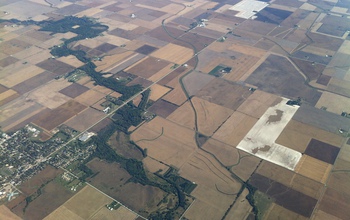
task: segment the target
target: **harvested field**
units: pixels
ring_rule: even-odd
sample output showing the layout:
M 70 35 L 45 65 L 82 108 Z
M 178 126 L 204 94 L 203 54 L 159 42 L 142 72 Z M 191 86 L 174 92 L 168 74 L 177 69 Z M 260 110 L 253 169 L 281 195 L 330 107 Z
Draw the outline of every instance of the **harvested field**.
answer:
M 103 207 L 96 213 L 92 216 L 91 220 L 99 220 L 103 219 L 106 220 L 135 220 L 137 217 L 137 215 L 124 207 L 120 207 L 116 210 L 112 210 L 112 211 L 108 209 Z
M 150 77 L 154 74 L 158 72 L 170 64 L 166 61 L 162 60 L 151 57 L 147 57 L 134 65 L 124 70 L 127 72 L 141 77 L 146 78 L 146 79 Z
M 266 35 L 271 31 L 277 26 L 276 24 L 266 23 L 268 22 L 263 22 L 255 20 L 250 19 L 246 21 L 245 20 L 244 25 L 240 25 L 238 29 L 243 30 L 250 31 L 254 30 L 254 33 L 264 35 Z
M 308 35 L 314 42 L 310 45 L 317 47 L 320 47 L 325 49 L 333 51 L 337 51 L 340 47 L 342 45 L 343 41 L 342 39 L 332 37 L 321 34 L 309 32 Z
M 234 194 L 240 189 L 240 184 L 234 180 L 232 178 L 227 170 L 221 166 L 207 154 L 201 152 L 197 152 L 180 168 L 179 174 L 190 181 L 194 181 L 198 185 L 192 193 L 192 195 L 196 198 L 195 202 L 188 211 L 185 216 L 188 217 L 192 216 L 196 213 L 196 218 L 204 219 L 210 216 L 214 219 L 222 217 L 232 201 Z M 214 210 L 214 213 L 209 212 Z
M 197 52 L 202 50 L 208 45 L 215 41 L 217 39 L 215 39 L 208 37 L 195 33 L 187 32 L 189 33 L 186 33 L 179 38 L 178 38 L 179 40 L 174 41 L 174 43 L 184 47 L 186 47 L 190 49 L 192 52 L 192 46 L 189 45 L 192 44 L 195 48 Z M 187 42 L 189 43 L 184 43 Z
M 339 171 L 340 172 L 333 170 L 333 172 L 331 173 L 328 181 L 327 184 L 328 187 L 344 193 L 348 195 L 350 195 L 350 190 L 348 186 L 348 184 L 350 180 L 350 175 L 348 172 L 344 171 L 345 172 Z
M 184 126 L 192 130 L 196 129 L 195 128 L 194 114 L 193 110 L 189 101 L 187 101 L 178 108 L 167 117 L 168 120 L 172 121 L 177 124 Z
M 185 31 L 171 27 L 165 25 L 165 27 L 167 30 L 167 32 L 164 30 L 162 26 L 160 26 L 148 32 L 147 35 L 149 35 L 149 36 L 160 40 L 166 42 L 172 42 L 174 39 L 167 34 L 168 31 L 173 37 L 178 37 L 185 33 L 183 32 Z
M 316 199 L 319 199 L 322 194 L 324 188 L 324 184 L 321 183 L 313 180 L 309 178 L 298 174 L 294 174 L 294 176 L 290 185 L 291 188 L 304 194 Z
M 59 183 L 55 181 L 51 181 L 41 190 L 42 194 L 34 200 L 30 202 L 26 209 L 24 214 L 21 205 L 22 204 L 11 210 L 16 214 L 25 219 L 42 219 L 51 213 L 55 210 L 65 202 L 75 193 L 68 189 Z M 25 201 L 22 202 L 25 203 Z
M 156 50 L 159 48 L 157 48 L 146 44 L 136 49 L 135 52 L 140 53 L 145 55 L 149 55 L 150 54 Z
M 75 100 L 85 105 L 90 106 L 91 106 L 100 100 L 105 97 L 105 94 L 98 92 L 92 89 L 91 89 L 86 92 L 75 98 Z
M 73 116 L 77 114 L 86 108 L 87 107 L 73 100 L 72 100 L 52 110 L 46 110 L 41 113 L 38 118 L 37 118 L 32 122 L 35 124 L 49 131 L 55 128 Z
M 70 86 L 66 87 L 58 92 L 59 92 L 69 97 L 74 98 L 75 98 L 85 92 L 89 90 L 90 89 L 86 87 L 76 83 L 72 83 Z
M 322 161 L 306 155 L 303 155 L 295 169 L 297 173 L 324 184 L 327 180 L 330 172 L 333 166 L 329 164 Z
M 338 191 L 334 189 L 328 188 L 327 189 L 319 205 L 319 209 L 323 211 L 341 219 L 350 219 L 350 215 L 349 208 L 350 210 L 350 205 L 348 201 L 350 201 L 350 195 Z
M 247 134 L 258 120 L 258 119 L 252 117 L 237 111 L 236 111 L 225 121 L 215 133 L 212 137 L 232 146 L 237 146 L 240 142 Z
M 274 106 L 269 108 L 265 113 L 258 121 L 239 144 L 237 148 L 247 152 L 255 155 L 261 158 L 291 170 L 293 170 L 301 157 L 301 153 L 281 145 L 275 143 L 275 141 L 298 109 L 298 106 L 292 106 L 286 105 L 287 99 L 283 99 L 280 103 Z
M 47 166 L 46 168 L 38 173 L 28 180 L 21 184 L 19 188 L 23 192 L 25 196 L 29 196 L 38 190 L 42 185 L 42 184 L 46 184 L 48 182 L 52 180 L 57 176 L 63 173 L 63 171 L 59 169 L 57 169 L 51 166 Z
M 201 73 L 197 71 L 194 71 L 184 77 L 183 80 L 184 87 L 186 88 L 187 93 L 191 96 L 195 95 L 196 93 L 212 80 L 216 77 L 213 76 L 208 74 Z
M 42 73 L 41 73 L 13 86 L 12 89 L 16 91 L 21 94 L 23 94 L 33 90 L 40 86 L 44 85 L 55 78 L 55 75 L 49 72 L 50 71 L 46 71 Z
M 10 209 L 9 209 L 4 205 L 0 205 L 0 219 L 13 220 L 20 220 L 21 218 L 10 211 Z
M 253 155 L 247 153 L 238 149 L 237 149 L 239 153 L 241 158 L 239 161 L 239 163 L 232 165 L 230 170 L 236 174 L 238 176 L 245 181 L 247 181 L 255 171 L 256 168 L 259 164 L 263 160 Z
M 97 175 L 87 181 L 102 191 L 112 196 L 110 193 L 111 188 L 110 190 L 109 186 L 117 186 L 125 184 L 131 176 L 117 163 L 113 162 L 114 163 L 109 163 L 105 161 L 95 158 L 86 165 L 95 173 L 99 172 L 98 173 Z
M 233 70 L 229 73 L 224 76 L 225 79 L 233 81 L 244 81 L 259 64 L 261 59 L 261 63 L 265 58 L 264 57 L 260 58 L 259 58 L 252 56 L 245 55 L 238 58 L 233 61 L 226 63 L 233 67 Z
M 317 209 L 316 211 L 315 209 L 314 218 L 314 219 L 323 220 L 338 220 L 340 219 L 334 216 L 319 209 Z
M 195 97 L 194 96 L 191 100 L 197 113 L 197 119 L 198 131 L 203 134 L 207 136 L 211 136 L 230 116 L 234 111 L 230 109 L 220 106 L 199 98 Z
M 173 63 L 180 64 L 180 65 L 185 63 L 192 58 L 193 54 L 193 53 L 192 49 L 170 43 L 167 45 L 152 53 L 151 56 L 166 60 Z
M 259 57 L 259 58 L 264 56 L 266 52 L 265 50 L 259 49 L 258 49 L 255 47 L 234 43 L 229 48 L 229 50 L 231 50 L 247 55 L 252 56 Z
M 339 128 L 341 128 L 345 130 L 349 130 L 350 128 L 350 119 L 348 118 L 343 117 L 339 115 L 332 113 L 306 105 L 302 105 L 296 113 L 293 118 L 295 120 L 315 127 L 335 134 L 339 134 Z
M 262 162 L 256 172 L 256 173 L 261 175 L 265 177 L 270 179 L 271 181 L 275 181 L 284 185 L 288 187 L 289 186 L 290 186 L 293 179 L 295 173 L 294 172 L 282 167 L 268 161 L 262 161 Z
M 164 95 L 170 91 L 171 89 L 167 87 L 162 86 L 157 84 L 155 84 L 151 87 L 151 91 L 149 99 L 153 101 L 157 101 L 159 99 Z
M 150 77 L 147 79 L 153 82 L 157 82 L 159 80 L 164 77 L 166 77 L 166 75 L 170 73 L 174 67 L 174 65 L 172 64 L 170 64 L 168 65 L 156 73 L 154 74 Z
M 316 83 L 324 86 L 327 86 L 329 82 L 331 79 L 331 77 L 326 75 L 320 75 L 316 81 Z
M 289 188 L 282 184 L 277 182 L 271 181 L 270 179 L 259 174 L 253 174 L 249 182 L 254 186 L 260 191 L 275 199 L 275 203 L 289 210 L 305 217 L 311 217 L 314 207 L 316 206 L 317 200 L 311 197 Z
M 245 198 L 248 196 L 249 192 L 247 189 L 244 189 L 242 193 L 238 198 L 238 199 L 236 200 L 240 202 L 236 202 L 228 213 L 227 218 L 229 220 L 247 219 L 248 216 L 252 208 L 247 199 Z
M 237 164 L 239 164 L 240 160 L 240 155 L 239 150 L 231 146 L 211 138 L 209 138 L 202 146 L 202 148 L 206 150 L 215 155 L 218 160 L 226 166 L 231 166 Z
M 72 55 L 68 55 L 70 56 L 64 56 L 57 59 L 58 60 L 67 64 L 76 68 L 80 67 L 84 65 L 84 63 L 79 60 L 74 56 Z
M 235 110 L 248 98 L 251 93 L 247 87 L 231 82 L 229 82 L 219 78 L 215 78 L 209 83 L 200 90 L 196 95 L 197 96 L 210 102 Z
M 58 92 L 59 91 L 66 87 L 72 84 L 63 79 L 58 79 L 60 80 L 53 80 L 46 84 L 31 92 L 27 97 L 29 99 L 35 101 L 40 104 L 48 108 L 53 109 L 65 103 L 71 99 L 71 98 L 68 97 Z
M 305 217 L 287 209 L 282 206 L 278 205 L 274 203 L 264 217 L 264 220 L 274 219 L 293 220 L 306 220 L 310 218 Z
M 103 208 L 107 209 L 104 206 L 112 202 L 113 200 L 107 197 L 95 189 L 89 186 L 86 186 L 81 190 L 74 196 L 64 203 L 63 206 L 83 219 L 88 219 L 94 215 L 99 209 Z M 53 214 L 50 219 L 55 219 Z
M 255 20 L 267 23 L 275 24 L 279 24 L 283 22 L 286 18 L 290 16 L 293 12 L 279 9 L 270 7 L 267 7 L 257 13 L 257 18 L 253 19 Z M 299 7 L 301 5 L 300 3 Z M 284 1 L 287 2 L 289 1 Z M 285 5 L 284 3 L 283 5 Z
M 184 72 L 188 71 L 185 67 L 181 66 L 177 68 L 162 79 L 157 83 L 161 85 L 165 85 L 167 84 L 184 73 Z
M 103 119 L 102 121 L 95 125 L 90 129 L 89 128 L 89 132 L 93 132 L 97 133 L 105 127 L 114 122 L 111 119 L 107 118 Z
M 163 97 L 162 99 L 169 102 L 179 106 L 183 104 L 186 100 L 187 102 L 187 98 L 182 89 L 180 85 L 177 85 L 173 90 L 164 96 Z
M 315 63 L 317 64 L 312 63 L 312 62 L 295 58 L 290 58 L 310 80 L 317 80 L 324 70 L 326 66 L 321 64 Z
M 274 55 L 270 55 L 263 64 L 262 64 L 250 75 L 246 81 L 248 83 L 256 86 L 263 91 L 267 92 L 281 96 L 293 98 L 301 97 L 311 104 L 316 104 L 318 100 L 321 95 L 321 93 L 315 90 L 311 89 L 304 84 L 304 78 L 300 74 L 289 61 L 289 60 L 283 57 Z
M 4 76 L 5 77 L 1 77 L 1 84 L 9 88 L 10 88 L 29 79 L 38 75 L 44 72 L 44 70 L 40 68 L 33 65 L 30 65 L 23 67 L 16 71 L 17 70 L 11 70 L 14 71 L 9 74 Z
M 140 26 L 136 28 L 131 30 L 124 30 L 120 28 L 117 28 L 108 32 L 108 34 L 113 35 L 130 40 L 132 40 L 136 39 L 140 36 L 149 31 L 150 30 L 146 28 Z M 124 16 L 119 15 L 116 13 L 109 16 L 108 17 L 116 20 L 121 19 L 119 20 L 124 20 L 125 17 L 127 21 L 128 20 L 131 19 L 131 18 Z
M 94 64 L 97 66 L 96 71 L 102 71 L 107 72 L 124 62 L 128 59 L 132 59 L 135 55 L 132 51 L 125 51 L 124 53 L 124 49 L 120 49 L 122 50 L 118 53 L 112 55 L 106 56 L 104 56 L 102 60 L 98 61 L 94 61 Z
M 310 143 L 309 143 L 305 152 L 305 154 L 312 157 L 330 164 L 334 164 L 340 150 L 339 147 L 334 146 L 324 142 L 320 141 L 316 139 L 311 139 Z
M 8 57 L 7 57 L 3 59 L 0 60 L 0 67 L 4 67 L 3 68 L 8 66 L 20 60 L 17 59 L 17 58 L 10 56 Z
M 171 165 L 178 168 L 182 166 L 196 149 L 196 145 L 194 139 L 194 131 L 183 127 L 160 117 L 157 117 L 150 121 L 151 122 L 146 122 L 131 134 L 131 139 L 139 146 L 143 149 L 147 148 L 147 154 L 152 157 L 167 164 Z
M 276 143 L 280 144 L 294 150 L 304 153 L 308 145 L 312 138 L 325 142 L 335 146 L 341 146 L 343 139 L 341 136 L 323 130 L 294 120 L 291 120 L 284 129 L 278 138 L 277 137 Z
M 281 101 L 281 98 L 275 95 L 258 90 L 257 90 L 251 95 L 241 104 L 237 110 L 237 111 L 258 119 L 263 115 L 268 108 L 275 105 Z
M 83 111 L 65 123 L 68 126 L 72 128 L 81 132 L 85 130 L 94 124 L 105 116 L 105 113 L 99 111 L 92 108 L 87 108 L 87 109 Z
M 52 212 L 47 216 L 43 219 L 46 220 L 64 219 L 77 220 L 83 220 L 82 218 L 63 205 L 62 205 Z
M 104 94 L 107 95 L 108 95 L 114 92 L 114 91 L 108 88 L 103 86 L 98 85 L 93 87 L 94 90 Z
M 338 79 L 334 77 L 333 77 L 328 85 L 327 89 L 336 93 L 350 97 L 350 81 L 346 80 Z
M 157 101 L 156 101 L 148 110 L 164 118 L 168 117 L 171 113 L 175 111 L 178 107 L 177 105 L 173 104 L 162 99 L 161 99 Z
M 11 89 L 8 90 L 2 93 L 0 93 L 0 106 L 1 106 L 13 100 L 19 96 L 19 94 L 15 91 Z
M 50 71 L 56 75 L 63 75 L 72 71 L 76 68 L 75 67 L 60 61 L 55 59 L 48 59 L 36 64 L 36 65 L 41 68 Z
M 133 210 L 139 212 L 142 210 L 146 211 L 150 211 L 154 209 L 157 204 L 161 201 L 165 195 L 163 191 L 157 188 L 150 186 L 144 186 L 140 184 L 131 182 L 127 182 L 131 176 L 123 169 L 122 169 L 118 163 L 109 163 L 96 159 L 88 163 L 88 167 L 94 171 L 94 173 L 99 172 L 97 175 L 90 179 L 88 181 L 95 186 L 105 193 L 113 197 L 118 199 L 121 203 Z

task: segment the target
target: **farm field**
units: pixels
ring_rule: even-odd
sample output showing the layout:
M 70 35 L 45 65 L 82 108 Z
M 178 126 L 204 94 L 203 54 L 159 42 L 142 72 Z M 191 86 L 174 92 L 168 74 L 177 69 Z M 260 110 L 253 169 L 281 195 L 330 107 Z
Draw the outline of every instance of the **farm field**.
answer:
M 160 219 L 299 220 L 348 220 L 350 204 L 349 174 L 350 164 L 350 18 L 349 1 L 289 0 L 260 1 L 242 0 L 226 1 L 194 0 L 189 1 L 169 0 L 145 0 L 139 1 L 117 0 L 3 0 L 0 6 L 0 219 L 71 219 L 75 220 L 126 219 Z M 31 147 L 50 140 L 50 147 L 39 150 Z M 95 134 L 87 140 L 79 139 L 86 130 Z

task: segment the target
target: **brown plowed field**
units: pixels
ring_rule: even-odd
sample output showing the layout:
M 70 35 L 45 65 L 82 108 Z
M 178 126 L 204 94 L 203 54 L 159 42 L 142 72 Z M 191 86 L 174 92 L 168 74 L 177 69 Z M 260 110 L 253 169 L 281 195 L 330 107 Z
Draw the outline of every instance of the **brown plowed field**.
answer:
M 325 212 L 337 217 L 341 219 L 350 219 L 350 214 L 349 210 L 350 208 L 350 203 L 347 201 L 350 201 L 350 195 L 340 192 L 335 189 L 327 188 L 326 192 L 319 205 L 319 209 Z
M 70 101 L 52 110 L 47 110 L 43 112 L 42 113 L 39 117 L 34 120 L 33 123 L 49 131 L 53 129 L 61 124 L 73 116 L 77 114 L 86 108 L 87 107 L 73 100 Z
M 222 124 L 218 130 L 214 133 L 213 138 L 217 139 L 223 142 L 232 146 L 237 146 L 239 143 L 245 136 L 254 125 L 257 121 L 258 119 L 252 117 L 242 113 L 236 111 Z
M 210 102 L 235 110 L 252 94 L 247 87 L 237 84 L 229 82 L 219 78 L 215 78 L 198 92 L 196 96 L 197 96 Z
M 248 97 L 239 107 L 237 111 L 258 119 L 262 116 L 269 107 L 273 106 L 278 103 L 281 102 L 281 98 L 275 95 L 258 90 L 255 90 L 253 94 Z
M 192 102 L 197 113 L 197 119 L 198 131 L 203 134 L 207 136 L 211 136 L 231 115 L 234 111 L 232 110 L 210 102 L 196 97 L 192 97 Z
M 311 139 L 311 140 L 305 152 L 305 154 L 325 162 L 330 164 L 334 164 L 340 150 L 339 147 L 334 146 L 318 140 L 316 139 Z
M 125 69 L 126 72 L 142 77 L 147 79 L 148 78 L 152 76 L 154 74 L 158 72 L 162 69 L 169 65 L 169 62 L 155 58 L 151 57 L 147 57 L 139 62 L 135 65 L 134 65 L 129 68 Z

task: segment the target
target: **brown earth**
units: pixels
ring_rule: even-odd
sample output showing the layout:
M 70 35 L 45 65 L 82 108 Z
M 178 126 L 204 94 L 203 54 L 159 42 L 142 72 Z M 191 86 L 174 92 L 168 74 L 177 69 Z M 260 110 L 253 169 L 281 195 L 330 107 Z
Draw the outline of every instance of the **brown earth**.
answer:
M 49 131 L 53 129 L 67 120 L 73 116 L 77 114 L 86 108 L 87 107 L 73 100 L 72 100 L 52 110 L 44 110 L 39 116 L 39 117 L 34 120 L 33 123 Z

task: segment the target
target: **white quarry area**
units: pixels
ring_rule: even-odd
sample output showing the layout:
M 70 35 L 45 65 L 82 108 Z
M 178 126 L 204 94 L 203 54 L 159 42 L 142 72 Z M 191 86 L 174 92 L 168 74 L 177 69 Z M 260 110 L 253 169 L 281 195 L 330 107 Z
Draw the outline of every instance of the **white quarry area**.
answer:
M 268 3 L 260 1 L 252 0 L 242 0 L 242 1 L 236 4 L 229 8 L 229 10 L 240 11 L 234 16 L 243 18 L 248 19 L 252 17 L 254 18 L 256 17 L 253 17 L 255 14 L 263 9 L 269 5 Z
M 291 106 L 286 104 L 288 100 L 284 98 L 281 102 L 274 106 L 269 108 L 253 127 L 239 144 L 237 148 L 254 155 L 260 158 L 281 166 L 286 168 L 290 170 L 294 170 L 302 155 L 300 152 L 294 150 L 284 146 L 274 143 L 297 110 L 298 110 L 299 106 Z

